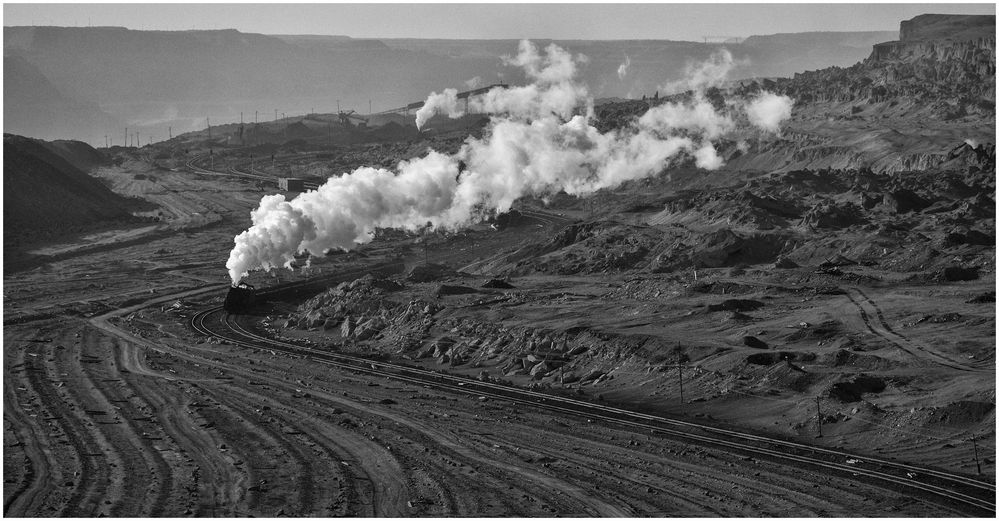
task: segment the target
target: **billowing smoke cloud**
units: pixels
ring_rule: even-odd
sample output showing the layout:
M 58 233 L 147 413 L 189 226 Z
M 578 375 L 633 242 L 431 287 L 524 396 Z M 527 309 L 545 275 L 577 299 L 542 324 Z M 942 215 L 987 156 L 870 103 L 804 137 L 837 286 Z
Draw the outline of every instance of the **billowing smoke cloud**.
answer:
M 482 76 L 476 76 L 464 82 L 465 86 L 470 90 L 473 90 L 481 87 L 485 85 L 485 83 L 481 77 Z
M 740 61 L 736 61 L 727 49 L 722 49 L 710 56 L 708 60 L 698 63 L 688 63 L 685 70 L 684 78 L 659 87 L 667 95 L 688 91 L 699 92 L 711 87 L 719 87 L 725 82 L 732 69 L 745 63 Z
M 625 55 L 625 61 L 618 67 L 617 72 L 619 79 L 623 81 L 631 64 L 630 56 Z
M 460 118 L 463 114 L 459 107 L 457 96 L 458 92 L 456 89 L 450 88 L 440 93 L 432 92 L 423 105 L 416 113 L 416 124 L 417 128 L 422 128 L 425 123 L 434 115 L 438 113 L 444 113 L 449 115 L 453 119 Z
M 746 107 L 746 112 L 751 124 L 769 132 L 777 132 L 782 122 L 790 117 L 793 104 L 793 100 L 787 96 L 773 94 L 765 91 L 749 103 Z
M 251 216 L 253 225 L 234 239 L 235 246 L 226 265 L 235 284 L 251 270 L 290 266 L 296 252 L 307 251 L 317 256 L 332 248 L 345 249 L 370 241 L 377 227 L 416 231 L 429 222 L 433 226 L 452 230 L 511 208 L 515 201 L 527 195 L 546 195 L 562 190 L 571 195 L 584 195 L 659 173 L 672 162 L 688 157 L 700 168 L 715 169 L 723 165 L 712 141 L 735 129 L 746 102 L 735 100 L 719 110 L 700 93 L 653 107 L 627 127 L 601 133 L 593 125 L 594 109 L 586 87 L 577 81 L 577 66 L 587 60 L 552 44 L 541 53 L 532 43 L 523 41 L 516 56 L 506 58 L 507 63 L 522 67 L 532 84 L 492 91 L 469 100 L 470 110 L 491 115 L 490 123 L 481 138 L 469 138 L 453 156 L 431 151 L 424 157 L 400 162 L 394 171 L 365 167 L 329 180 L 317 190 L 305 193 L 288 202 L 283 195 L 266 195 Z M 431 94 L 417 116 L 418 125 L 439 113 L 454 117 L 461 114 L 454 89 Z M 772 123 L 770 98 L 756 98 L 757 110 L 749 119 L 766 128 Z M 459 162 L 467 167 L 459 172 Z

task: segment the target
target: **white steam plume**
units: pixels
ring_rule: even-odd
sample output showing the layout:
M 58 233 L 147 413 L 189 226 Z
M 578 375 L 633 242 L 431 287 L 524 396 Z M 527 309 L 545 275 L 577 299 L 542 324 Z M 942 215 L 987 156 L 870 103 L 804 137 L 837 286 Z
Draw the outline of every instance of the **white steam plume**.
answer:
M 710 56 L 708 60 L 700 63 L 689 62 L 685 69 L 684 78 L 659 87 L 667 95 L 675 94 L 687 91 L 699 92 L 711 87 L 719 87 L 724 83 L 732 69 L 746 62 L 736 61 L 727 49 L 722 49 Z
M 479 88 L 485 85 L 485 84 L 481 76 L 476 76 L 464 82 L 464 83 L 467 88 L 471 90 Z
M 780 124 L 791 116 L 793 101 L 789 96 L 778 95 L 768 92 L 764 92 L 746 105 L 746 113 L 751 124 L 769 132 L 776 132 L 780 129 Z
M 630 56 L 625 55 L 625 61 L 618 67 L 617 72 L 619 79 L 623 81 L 631 64 Z
M 447 114 L 450 118 L 455 119 L 459 118 L 464 115 L 459 106 L 457 97 L 458 91 L 452 88 L 448 88 L 441 93 L 432 92 L 423 105 L 416 113 L 416 125 L 418 129 L 422 128 L 425 123 L 436 113 L 442 113 Z
M 714 169 L 723 165 L 712 141 L 733 130 L 745 102 L 733 101 L 720 112 L 699 92 L 686 101 L 675 101 L 658 105 L 624 128 L 601 133 L 593 125 L 593 103 L 585 86 L 576 81 L 577 65 L 586 61 L 552 44 L 541 54 L 534 45 L 521 41 L 518 55 L 506 61 L 523 68 L 533 84 L 491 91 L 468 101 L 475 110 L 493 115 L 481 139 L 469 138 L 453 156 L 431 151 L 424 157 L 400 162 L 394 171 L 364 167 L 330 180 L 319 188 L 287 201 L 283 195 L 266 195 L 251 216 L 253 225 L 234 239 L 235 245 L 226 265 L 234 284 L 253 270 L 290 266 L 297 252 L 306 251 L 318 256 L 332 248 L 346 249 L 370 241 L 376 228 L 394 228 L 416 231 L 429 222 L 435 227 L 454 229 L 509 209 L 515 201 L 527 195 L 547 195 L 561 190 L 574 195 L 584 195 L 659 173 L 672 162 L 687 157 L 701 168 Z M 432 94 L 418 114 L 418 124 L 441 112 L 450 116 L 460 113 L 453 88 Z M 758 124 L 769 125 L 772 120 L 761 117 Z M 459 173 L 459 162 L 467 166 Z

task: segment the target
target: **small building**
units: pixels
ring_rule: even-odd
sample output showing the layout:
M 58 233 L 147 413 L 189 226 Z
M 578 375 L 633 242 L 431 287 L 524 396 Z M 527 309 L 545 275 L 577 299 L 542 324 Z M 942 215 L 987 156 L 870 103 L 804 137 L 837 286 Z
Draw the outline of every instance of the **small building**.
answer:
M 279 178 L 278 183 L 279 189 L 284 191 L 297 192 L 301 192 L 305 191 L 304 180 L 299 178 Z

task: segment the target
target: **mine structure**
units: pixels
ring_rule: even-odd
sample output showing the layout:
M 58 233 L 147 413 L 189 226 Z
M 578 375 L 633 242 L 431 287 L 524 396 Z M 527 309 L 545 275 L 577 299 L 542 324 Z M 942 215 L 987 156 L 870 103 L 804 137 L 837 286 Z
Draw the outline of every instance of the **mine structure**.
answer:
M 500 88 L 505 89 L 510 86 L 507 84 L 499 83 L 484 87 L 467 91 L 459 92 L 456 97 L 460 100 L 465 100 L 465 111 L 468 112 L 468 101 L 470 97 L 484 94 L 495 88 Z M 376 114 L 404 113 L 408 115 L 410 111 L 417 110 L 423 107 L 425 103 L 424 101 L 416 101 L 405 106 L 386 110 Z

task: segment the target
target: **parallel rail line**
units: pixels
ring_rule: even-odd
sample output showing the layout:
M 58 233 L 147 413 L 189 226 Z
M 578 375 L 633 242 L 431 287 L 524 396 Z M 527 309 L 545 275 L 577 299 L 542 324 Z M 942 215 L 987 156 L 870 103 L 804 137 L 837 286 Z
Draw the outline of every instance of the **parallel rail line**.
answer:
M 622 409 L 615 407 L 406 366 L 321 350 L 264 337 L 249 330 L 239 323 L 238 316 L 226 314 L 220 306 L 198 312 L 191 320 L 192 327 L 201 334 L 217 337 L 233 344 L 249 348 L 280 351 L 338 368 L 456 392 L 494 397 L 556 412 L 574 415 L 628 427 L 651 428 L 654 433 L 700 445 L 710 445 L 737 452 L 755 454 L 771 459 L 823 469 L 909 490 L 930 494 L 961 506 L 966 513 L 969 507 L 975 515 L 995 516 L 995 485 L 959 474 L 758 435 Z M 858 461 L 854 464 L 845 463 L 849 459 Z

